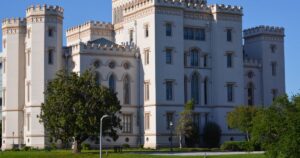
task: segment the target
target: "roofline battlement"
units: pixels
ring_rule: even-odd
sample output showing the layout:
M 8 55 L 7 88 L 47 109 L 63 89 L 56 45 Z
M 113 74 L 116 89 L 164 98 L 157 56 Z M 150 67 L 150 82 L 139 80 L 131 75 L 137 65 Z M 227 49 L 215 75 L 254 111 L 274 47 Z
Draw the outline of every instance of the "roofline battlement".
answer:
M 26 25 L 26 19 L 24 18 L 20 18 L 21 17 L 17 18 L 7 18 L 2 20 L 2 28 L 15 27 L 25 27 Z
M 83 24 L 79 25 L 69 28 L 66 32 L 67 36 L 72 34 L 80 32 L 84 30 L 96 28 L 94 29 L 104 29 L 113 30 L 114 28 L 113 24 L 104 22 L 96 21 L 89 21 Z
M 241 6 L 223 5 L 225 4 L 212 4 L 214 5 L 210 5 L 210 9 L 211 8 L 213 13 L 221 13 L 234 14 L 238 14 L 243 15 L 243 7 Z
M 32 5 L 26 9 L 26 17 L 40 15 L 54 15 L 63 17 L 64 11 L 64 9 L 62 7 L 58 6 L 49 5 L 43 4 L 45 5 L 41 5 L 37 4 L 39 5 Z
M 117 45 L 117 44 L 109 46 L 110 45 L 93 44 L 80 42 L 80 43 L 75 44 L 70 46 L 71 49 L 73 53 L 91 53 L 108 52 L 116 54 L 120 54 L 135 55 L 138 51 L 138 47 L 134 45 Z
M 253 66 L 260 67 L 262 64 L 260 60 L 252 58 L 244 58 L 244 65 L 247 66 Z
M 273 35 L 284 36 L 285 34 L 285 29 L 283 27 L 279 27 L 269 26 L 268 26 L 263 25 L 259 26 L 247 29 L 243 31 L 244 35 L 244 37 L 247 37 L 261 35 L 266 34 Z
M 158 6 L 171 7 L 175 7 L 185 9 L 191 11 L 199 11 L 204 12 L 211 13 L 211 9 L 209 5 L 207 5 L 206 1 L 202 2 L 198 1 L 194 2 L 186 2 L 182 0 L 157 0 L 156 5 Z

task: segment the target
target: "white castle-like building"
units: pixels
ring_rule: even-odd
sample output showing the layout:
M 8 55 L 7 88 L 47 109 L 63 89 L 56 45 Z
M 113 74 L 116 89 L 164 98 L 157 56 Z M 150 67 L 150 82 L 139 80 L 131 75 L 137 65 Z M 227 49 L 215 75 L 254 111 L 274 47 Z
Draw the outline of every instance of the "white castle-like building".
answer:
M 244 105 L 270 105 L 275 97 L 285 93 L 284 38 L 284 29 L 279 27 L 261 26 L 243 30 L 242 25 L 243 11 L 242 7 L 226 5 L 210 5 L 204 0 L 112 0 L 113 24 L 91 21 L 66 30 L 67 46 L 63 46 L 63 8 L 56 6 L 39 5 L 27 7 L 25 19 L 19 18 L 4 19 L 2 23 L 2 41 L 3 45 L 2 62 L 3 73 L 2 150 L 10 149 L 17 144 L 23 144 L 34 147 L 44 148 L 47 144 L 44 127 L 37 117 L 40 113 L 41 105 L 44 101 L 44 93 L 47 83 L 53 79 L 57 71 L 64 68 L 79 73 L 90 68 L 95 69 L 99 84 L 106 86 L 117 92 L 122 108 L 120 116 L 123 128 L 119 133 L 120 138 L 115 142 L 104 139 L 104 145 L 117 145 L 128 144 L 132 146 L 143 145 L 147 148 L 155 148 L 169 145 L 170 131 L 170 122 L 176 124 L 185 103 L 193 98 L 195 105 L 194 121 L 202 134 L 204 125 L 209 121 L 216 122 L 222 129 L 222 142 L 232 140 L 244 139 L 244 135 L 238 131 L 228 128 L 226 121 L 227 113 L 237 106 Z M 174 135 L 174 144 L 178 145 L 178 137 Z

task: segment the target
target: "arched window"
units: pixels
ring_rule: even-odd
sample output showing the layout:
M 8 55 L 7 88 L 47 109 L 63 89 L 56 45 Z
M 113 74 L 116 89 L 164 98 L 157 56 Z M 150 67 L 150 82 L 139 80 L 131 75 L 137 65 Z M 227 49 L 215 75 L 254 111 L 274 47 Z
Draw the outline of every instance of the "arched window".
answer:
M 115 92 L 116 88 L 116 83 L 115 76 L 112 74 L 109 78 L 109 89 Z
M 187 95 L 188 92 L 188 88 L 187 90 L 188 86 L 188 80 L 186 76 L 184 78 L 184 98 L 186 103 L 188 100 L 188 93 Z
M 191 66 L 199 66 L 199 53 L 197 49 L 193 49 L 191 52 Z
M 126 75 L 123 82 L 123 86 L 124 98 L 124 104 L 130 104 L 130 82 L 129 77 L 130 76 Z
M 208 78 L 205 78 L 204 83 L 204 104 L 207 105 L 208 103 Z
M 100 72 L 95 72 L 95 79 L 97 84 L 100 85 L 101 83 L 101 77 L 99 73 Z
M 200 89 L 199 84 L 199 77 L 197 73 L 195 73 L 192 75 L 191 86 L 191 90 L 192 98 L 195 104 L 199 104 L 199 87 Z
M 254 103 L 254 87 L 253 83 L 250 82 L 248 85 L 247 90 L 247 98 L 248 102 L 247 100 L 248 104 L 249 105 L 253 105 Z

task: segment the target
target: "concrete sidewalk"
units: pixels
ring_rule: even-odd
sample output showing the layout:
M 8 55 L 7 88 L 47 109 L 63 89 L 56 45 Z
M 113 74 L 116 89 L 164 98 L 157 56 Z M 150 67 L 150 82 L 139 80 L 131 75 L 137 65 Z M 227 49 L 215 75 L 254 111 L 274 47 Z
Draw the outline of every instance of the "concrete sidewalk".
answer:
M 206 156 L 204 155 L 208 156 L 212 156 L 225 155 L 236 155 L 253 154 L 263 154 L 266 152 L 260 151 L 258 152 L 171 152 L 173 153 L 169 152 L 168 153 L 160 152 L 155 152 L 149 153 L 145 152 L 139 153 L 137 154 L 151 155 L 168 156 Z

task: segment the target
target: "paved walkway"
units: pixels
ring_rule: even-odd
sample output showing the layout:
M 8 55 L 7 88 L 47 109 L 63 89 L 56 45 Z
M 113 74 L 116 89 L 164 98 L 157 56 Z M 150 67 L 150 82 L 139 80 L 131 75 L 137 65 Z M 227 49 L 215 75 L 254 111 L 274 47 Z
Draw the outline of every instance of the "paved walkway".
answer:
M 146 153 L 138 153 L 140 154 L 151 155 L 168 156 L 206 156 L 204 155 L 209 156 L 227 155 L 235 155 L 252 154 L 264 154 L 264 152 L 175 152 L 169 153 L 171 152 L 167 153 L 159 152 L 148 153 L 144 152 Z

